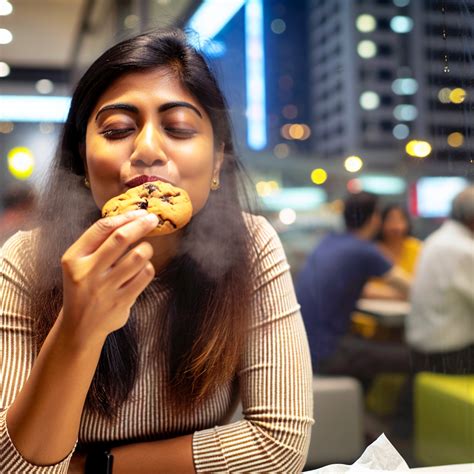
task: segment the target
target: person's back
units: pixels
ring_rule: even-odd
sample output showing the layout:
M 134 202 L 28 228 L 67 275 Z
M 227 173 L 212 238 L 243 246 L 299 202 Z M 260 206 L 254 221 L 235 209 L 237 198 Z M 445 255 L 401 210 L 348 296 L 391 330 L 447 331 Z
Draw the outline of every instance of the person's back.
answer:
M 331 234 L 325 237 L 310 255 L 297 280 L 296 291 L 307 332 L 311 353 L 314 372 L 338 375 L 351 375 L 358 378 L 367 386 L 374 374 L 383 371 L 404 371 L 408 366 L 408 354 L 405 347 L 396 347 L 362 339 L 349 333 L 351 316 L 364 285 L 370 277 L 381 276 L 404 291 L 409 287 L 403 274 L 384 257 L 372 241 L 380 226 L 380 218 L 377 195 L 365 192 L 347 196 L 344 207 L 344 219 L 347 232 L 343 234 Z
M 338 339 L 347 332 L 350 321 L 350 317 L 364 285 L 371 276 L 384 274 L 392 267 L 380 254 L 373 243 L 357 237 L 349 232 L 342 234 L 331 234 L 325 237 L 310 255 L 299 276 L 296 287 L 297 295 L 308 334 L 314 366 L 317 359 L 324 359 L 331 355 L 336 348 Z
M 471 186 L 457 197 L 454 202 L 452 219 L 447 221 L 425 241 L 411 294 L 412 310 L 407 320 L 406 333 L 407 341 L 416 351 L 426 355 L 432 354 L 444 357 L 448 354 L 474 347 L 474 186 Z M 446 356 L 446 368 L 448 365 Z

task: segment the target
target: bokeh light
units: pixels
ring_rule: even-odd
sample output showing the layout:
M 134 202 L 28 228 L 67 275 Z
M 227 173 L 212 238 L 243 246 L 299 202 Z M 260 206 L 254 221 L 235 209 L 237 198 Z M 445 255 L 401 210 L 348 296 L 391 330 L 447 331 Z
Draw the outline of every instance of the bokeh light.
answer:
M 463 103 L 466 97 L 466 91 L 462 88 L 455 88 L 450 92 L 449 97 L 450 101 L 455 104 L 459 104 Z
M 0 133 L 7 134 L 11 133 L 14 129 L 14 125 L 12 122 L 6 121 L 8 122 L 0 122 Z
M 286 225 L 289 225 L 293 224 L 296 220 L 296 212 L 291 208 L 283 208 L 279 213 L 279 218 L 282 223 Z
M 360 106 L 364 109 L 367 110 L 374 110 L 378 108 L 380 104 L 380 99 L 379 95 L 375 92 L 371 91 L 367 91 L 362 93 L 359 99 Z
M 418 111 L 415 105 L 408 104 L 401 104 L 394 107 L 393 114 L 396 119 L 402 121 L 412 121 L 416 119 L 418 115 Z
M 399 140 L 403 140 L 409 136 L 410 131 L 409 127 L 405 124 L 397 124 L 393 129 L 392 133 L 395 138 Z
M 9 44 L 13 39 L 13 37 L 12 33 L 8 30 L 4 28 L 0 28 L 0 44 Z
M 359 31 L 365 33 L 371 32 L 375 30 L 377 24 L 374 16 L 369 14 L 362 14 L 357 17 L 356 22 L 356 26 Z
M 420 158 L 425 158 L 431 153 L 432 149 L 431 145 L 428 142 L 420 140 L 412 140 L 407 143 L 405 148 L 407 153 L 408 154 L 413 157 Z
M 291 138 L 289 134 L 289 130 L 291 126 L 291 124 L 284 124 L 280 129 L 280 133 L 282 137 L 288 140 L 292 139 Z
M 358 43 L 357 50 L 359 56 L 365 59 L 373 58 L 377 53 L 377 47 L 376 43 L 370 40 L 363 40 Z
M 277 191 L 280 189 L 279 183 L 273 180 L 272 180 L 270 181 L 260 181 L 256 183 L 256 190 L 259 196 L 268 196 Z
M 43 94 L 50 94 L 54 89 L 54 85 L 52 81 L 48 79 L 41 79 L 36 82 L 35 87 L 38 93 Z
M 284 20 L 280 19 L 274 19 L 271 23 L 270 27 L 273 33 L 278 34 L 282 34 L 286 29 L 286 24 Z
M 464 143 L 464 136 L 462 133 L 458 132 L 453 132 L 448 135 L 447 140 L 448 145 L 454 148 L 456 148 L 461 147 Z
M 282 111 L 282 115 L 287 119 L 291 120 L 296 118 L 298 114 L 298 108 L 293 104 L 288 104 L 283 107 Z
M 400 95 L 412 95 L 416 93 L 418 89 L 418 83 L 415 79 L 411 78 L 399 78 L 392 82 L 392 90 L 395 94 Z
M 139 18 L 137 15 L 131 14 L 127 16 L 126 16 L 123 23 L 124 23 L 125 28 L 129 29 L 133 29 L 138 28 L 139 24 Z
M 438 93 L 438 98 L 441 103 L 450 103 L 450 99 L 451 89 L 446 87 L 441 89 L 440 89 Z
M 353 173 L 358 171 L 363 167 L 363 163 L 362 159 L 358 156 L 353 155 L 346 158 L 344 162 L 344 166 L 346 170 Z
M 29 148 L 23 147 L 16 147 L 11 149 L 7 156 L 8 165 L 8 169 L 11 174 L 17 179 L 22 180 L 27 180 L 32 174 L 34 169 L 35 161 L 33 154 Z
M 300 124 L 292 124 L 289 129 L 289 134 L 291 138 L 297 140 L 301 140 L 304 135 L 305 131 L 302 125 Z
M 314 169 L 311 173 L 311 180 L 314 184 L 319 185 L 323 184 L 327 179 L 327 173 L 324 169 L 320 168 L 316 168 L 318 169 Z
M 309 126 L 305 124 L 293 123 L 295 124 L 286 124 L 281 127 L 280 132 L 282 137 L 288 140 L 305 140 L 309 138 L 311 134 L 311 130 Z
M 394 5 L 398 7 L 405 7 L 409 5 L 410 1 L 411 0 L 393 0 Z
M 347 182 L 346 187 L 348 191 L 349 192 L 354 194 L 362 191 L 362 185 L 361 181 L 357 178 L 353 178 Z
M 281 144 L 278 144 L 274 147 L 273 152 L 276 157 L 280 159 L 283 159 L 288 157 L 290 152 L 290 149 L 288 145 L 284 143 L 279 143 Z
M 404 34 L 410 32 L 413 28 L 413 23 L 414 25 L 413 19 L 407 16 L 403 16 L 399 15 L 394 17 L 390 21 L 390 26 L 392 30 L 396 33 Z
M 0 0 L 0 16 L 7 16 L 11 14 L 13 10 L 13 7 L 11 3 L 7 0 Z
M 0 77 L 7 77 L 10 73 L 10 68 L 8 64 L 6 62 L 0 61 Z

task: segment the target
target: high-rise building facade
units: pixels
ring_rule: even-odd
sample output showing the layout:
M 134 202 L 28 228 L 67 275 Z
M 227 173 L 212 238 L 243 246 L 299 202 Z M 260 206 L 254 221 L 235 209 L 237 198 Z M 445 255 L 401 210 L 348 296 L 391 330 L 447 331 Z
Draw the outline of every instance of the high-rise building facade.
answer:
M 451 1 L 446 0 L 309 0 L 309 26 L 310 98 L 312 106 L 312 142 L 314 151 L 322 158 L 343 158 L 349 155 L 363 155 L 368 163 L 382 167 L 392 167 L 395 160 L 407 155 L 406 145 L 413 140 L 426 142 L 424 147 L 415 147 L 414 154 L 427 155 L 433 161 L 471 161 L 474 157 L 474 141 L 471 136 L 474 125 L 474 79 L 473 60 L 474 0 Z

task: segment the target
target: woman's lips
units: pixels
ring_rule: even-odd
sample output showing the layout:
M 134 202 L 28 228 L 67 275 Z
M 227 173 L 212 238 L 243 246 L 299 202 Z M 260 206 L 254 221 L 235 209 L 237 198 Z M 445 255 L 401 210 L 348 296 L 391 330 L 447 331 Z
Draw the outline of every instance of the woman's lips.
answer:
M 147 182 L 157 181 L 161 181 L 165 182 L 170 183 L 170 181 L 164 178 L 152 175 L 153 176 L 144 175 L 140 175 L 126 182 L 125 185 L 130 188 L 138 186 L 143 184 Z

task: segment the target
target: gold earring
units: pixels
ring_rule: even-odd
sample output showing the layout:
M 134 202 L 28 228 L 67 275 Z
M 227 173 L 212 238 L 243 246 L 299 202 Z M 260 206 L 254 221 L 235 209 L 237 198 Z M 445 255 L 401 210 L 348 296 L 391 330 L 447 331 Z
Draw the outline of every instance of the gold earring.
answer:
M 84 180 L 84 184 L 86 188 L 90 189 L 90 183 L 87 177 L 85 177 Z
M 211 190 L 213 190 L 214 191 L 219 189 L 220 187 L 220 186 L 219 182 L 217 178 L 213 178 L 211 185 Z

